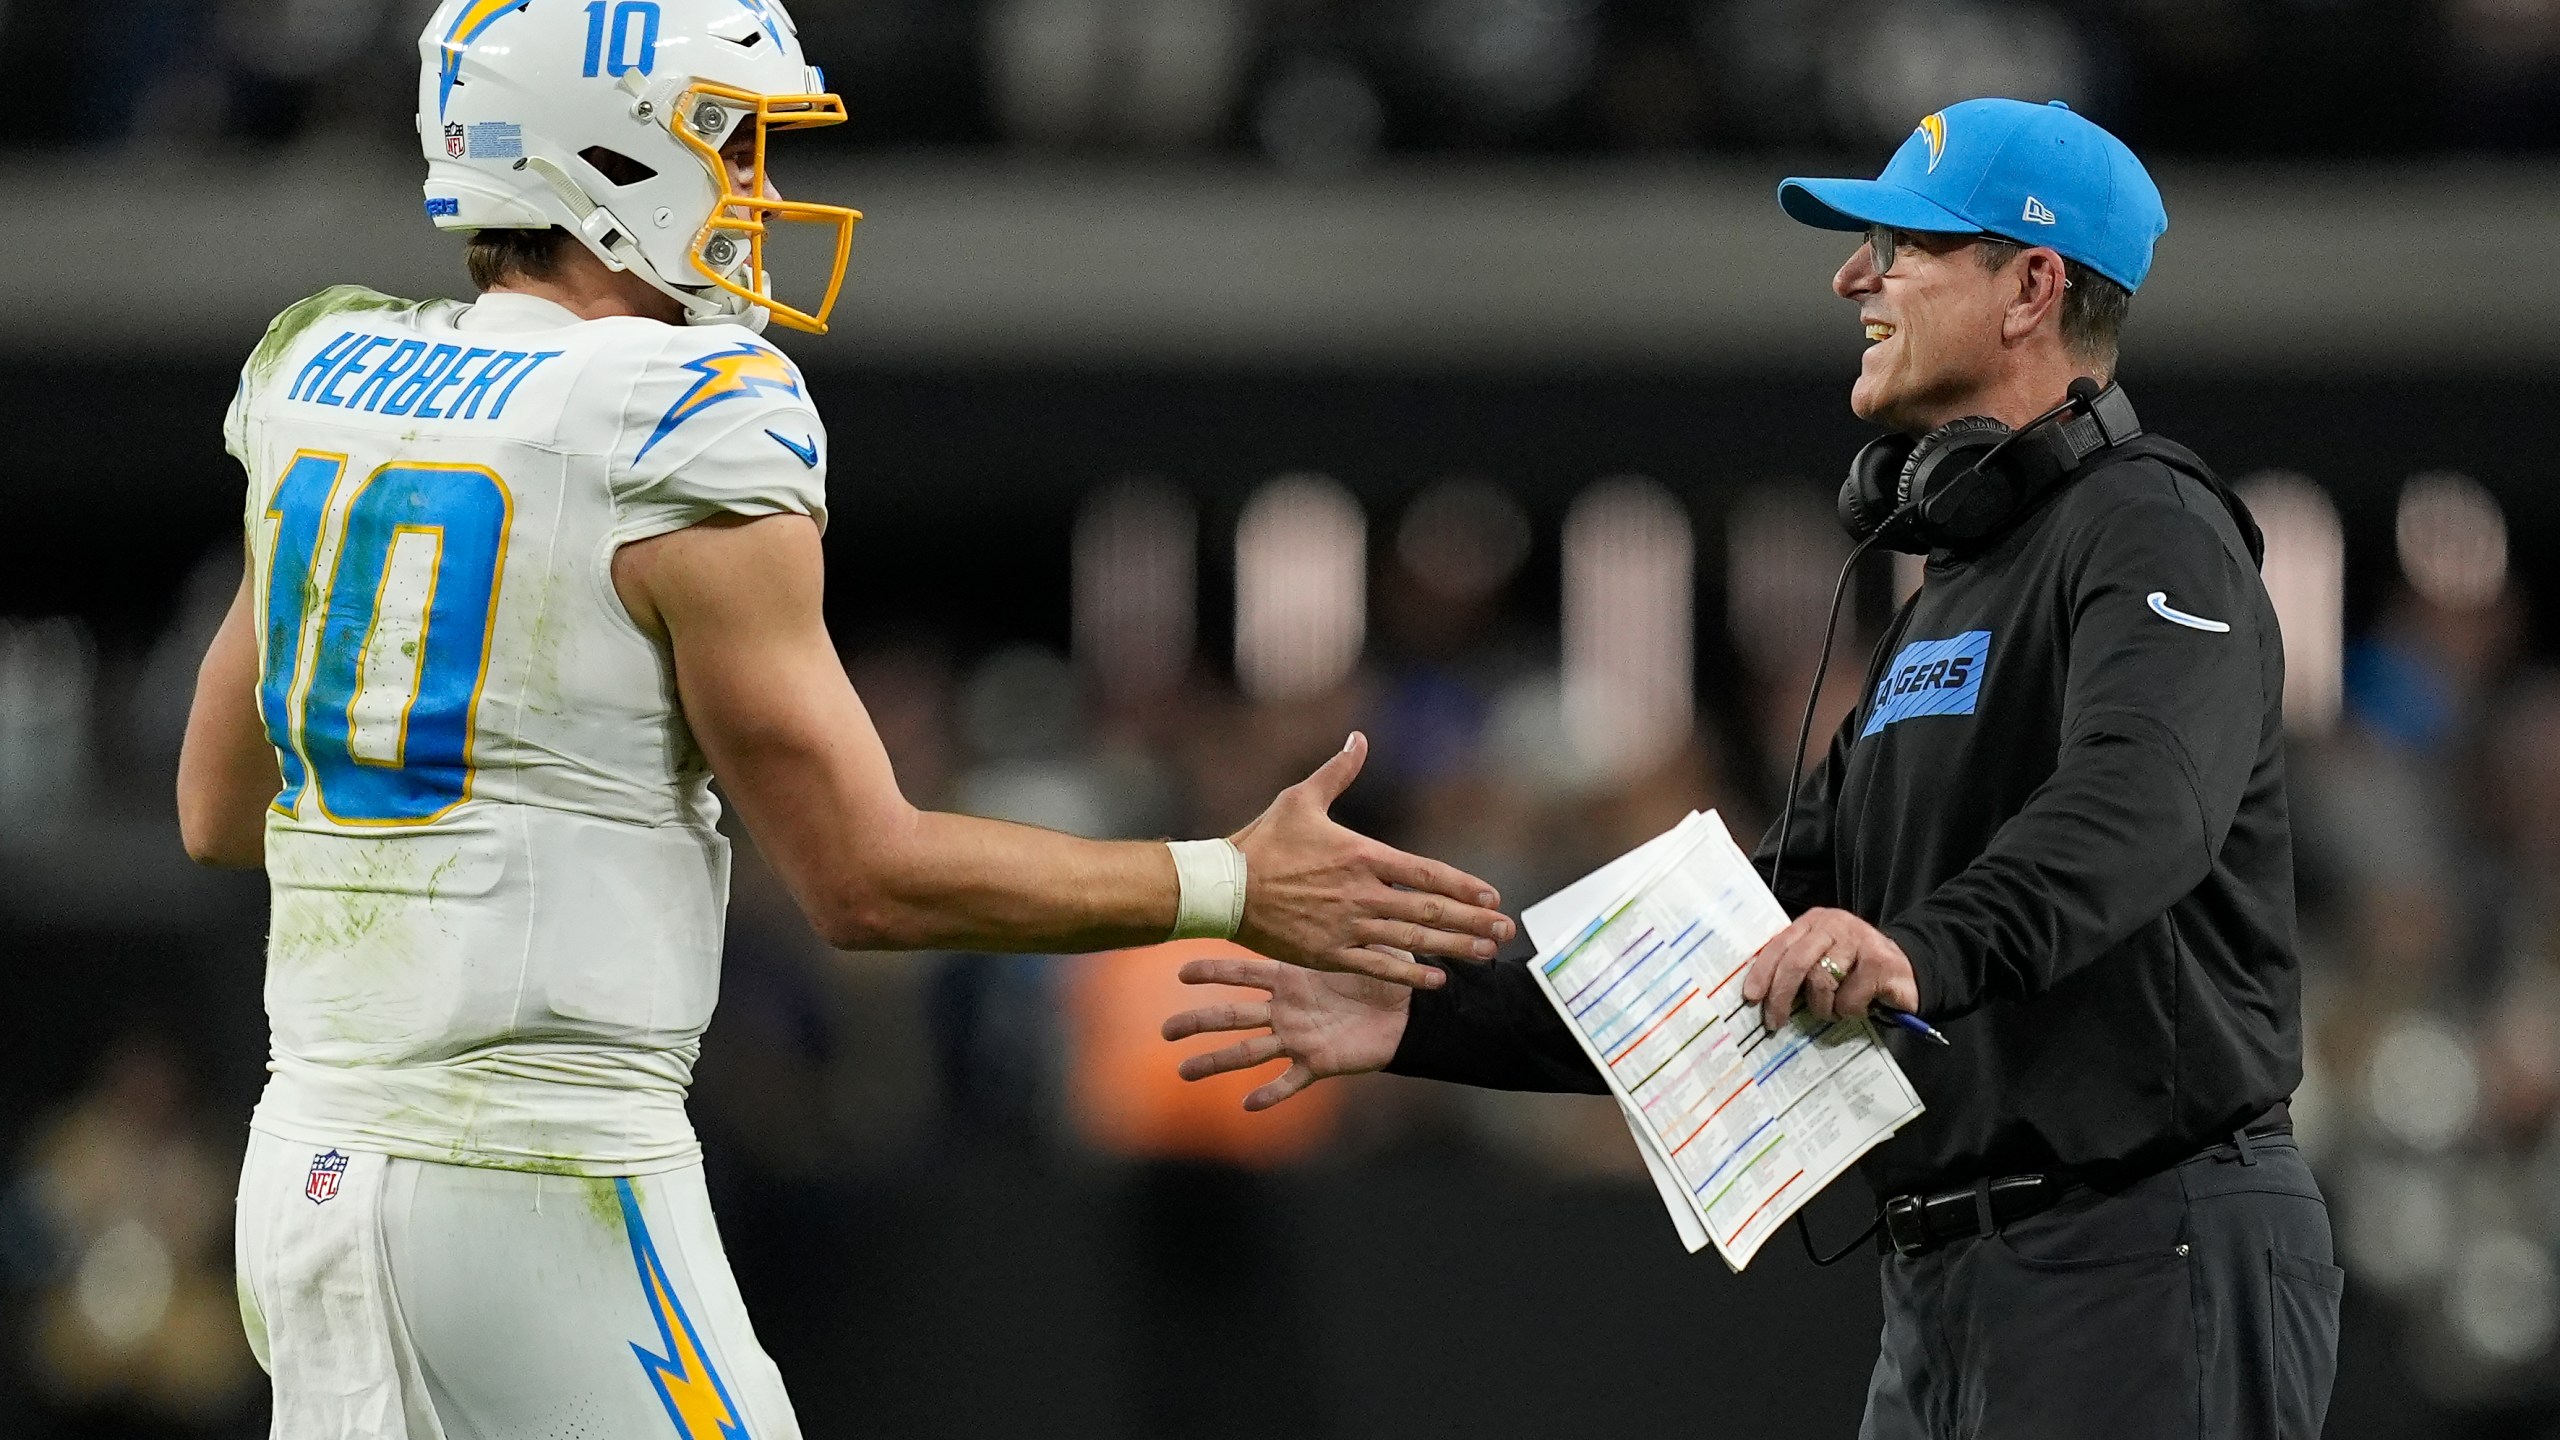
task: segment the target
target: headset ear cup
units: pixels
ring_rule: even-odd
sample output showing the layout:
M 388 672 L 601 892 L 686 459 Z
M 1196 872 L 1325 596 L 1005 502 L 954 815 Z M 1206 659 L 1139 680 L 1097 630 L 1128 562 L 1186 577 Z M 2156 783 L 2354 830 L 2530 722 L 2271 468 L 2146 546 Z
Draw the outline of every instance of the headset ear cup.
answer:
M 1897 485 L 1914 442 L 1906 435 L 1888 434 L 1869 442 L 1858 452 L 1839 490 L 1836 506 L 1841 525 L 1853 540 L 1863 540 L 1891 517 L 1898 504 Z
M 1896 498 L 1909 512 L 1909 534 L 1921 553 L 1940 546 L 1971 541 L 1991 532 L 2016 508 L 2015 482 L 1997 465 L 1986 471 L 1980 463 L 2012 433 L 2007 425 L 1992 417 L 1972 416 L 1952 420 L 1931 431 L 1914 446 L 1897 477 Z

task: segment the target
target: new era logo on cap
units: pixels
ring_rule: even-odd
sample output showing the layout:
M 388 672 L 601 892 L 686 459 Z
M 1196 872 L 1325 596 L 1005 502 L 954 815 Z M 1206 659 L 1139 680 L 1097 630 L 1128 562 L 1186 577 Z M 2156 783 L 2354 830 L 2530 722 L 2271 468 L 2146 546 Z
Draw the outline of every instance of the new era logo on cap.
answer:
M 1924 118 L 1876 179 L 1789 178 L 1778 188 L 1781 206 L 1801 223 L 1855 233 L 1876 224 L 1907 231 L 1997 235 L 2024 244 L 2047 246 L 2130 289 L 2138 289 L 2150 267 L 2155 240 L 2168 227 L 2157 189 L 2134 154 L 2110 133 L 2058 102 L 2042 106 L 2004 98 L 1965 101 Z

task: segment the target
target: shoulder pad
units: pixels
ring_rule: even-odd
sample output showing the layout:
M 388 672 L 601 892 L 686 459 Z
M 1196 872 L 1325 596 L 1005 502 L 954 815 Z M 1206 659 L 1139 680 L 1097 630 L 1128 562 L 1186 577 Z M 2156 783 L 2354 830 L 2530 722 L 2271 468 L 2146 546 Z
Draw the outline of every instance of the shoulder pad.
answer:
M 614 487 L 620 512 L 616 534 L 626 542 L 723 513 L 750 516 L 798 512 L 825 524 L 826 438 L 799 371 L 780 350 L 740 327 L 716 326 L 682 329 L 647 361 L 631 390 L 626 411 L 626 432 L 616 449 Z
M 416 302 L 391 296 L 357 285 L 336 285 L 287 308 L 273 320 L 242 370 L 244 390 L 256 390 L 274 371 L 298 340 L 320 321 L 335 315 L 372 311 L 392 311 L 416 308 Z
M 263 368 L 271 368 L 290 346 L 314 325 L 331 316 L 357 312 L 414 309 L 418 302 L 387 295 L 359 285 L 332 286 L 285 309 L 271 322 L 247 366 L 253 377 Z
M 786 407 L 812 408 L 799 369 L 778 349 L 739 326 L 714 326 L 679 331 L 683 338 L 662 350 L 634 394 L 641 437 L 631 459 L 635 465 L 645 462 L 661 446 L 673 443 L 699 416 L 716 415 L 731 421 Z M 699 428 L 716 432 L 733 426 L 715 420 Z

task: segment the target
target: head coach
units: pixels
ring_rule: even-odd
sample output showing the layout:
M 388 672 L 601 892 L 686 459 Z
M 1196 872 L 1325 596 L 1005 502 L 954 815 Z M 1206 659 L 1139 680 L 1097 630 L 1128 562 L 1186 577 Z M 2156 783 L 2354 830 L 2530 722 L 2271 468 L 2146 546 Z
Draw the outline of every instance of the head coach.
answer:
M 1743 991 L 1775 1027 L 1800 1005 L 1824 1016 L 1892 1004 L 1933 1021 L 1950 1044 L 1882 1031 L 1928 1108 L 1862 1165 L 1881 1199 L 1885 1323 L 1861 1433 L 1871 1439 L 2316 1436 L 2333 1378 L 2339 1289 L 2325 1201 L 2293 1144 L 2286 1103 L 2300 1076 L 2299 986 L 2281 733 L 2282 650 L 2248 511 L 2192 452 L 2146 432 L 2114 376 L 2118 333 L 2168 222 L 2153 181 L 2119 140 L 2063 106 L 1976 99 L 1926 118 L 1877 179 L 1788 179 L 1778 199 L 1799 222 L 1864 236 L 1832 281 L 1867 328 L 1852 409 L 1891 431 L 1858 454 L 1841 495 L 1842 520 L 1863 542 L 1927 555 L 1924 581 L 1878 645 L 1865 692 L 1794 801 L 1759 858 L 1795 921 L 1752 961 Z M 1240 959 L 1196 962 L 1185 978 L 1256 985 L 1272 1002 L 1208 1007 L 1168 1021 L 1168 1036 L 1268 1026 L 1272 1032 L 1185 1063 L 1194 1076 L 1290 1055 L 1297 1063 L 1253 1098 L 1267 1105 L 1326 1075 L 1373 1068 L 1507 1089 L 1605 1089 L 1518 960 L 1451 968 L 1448 987 L 1429 993 Z

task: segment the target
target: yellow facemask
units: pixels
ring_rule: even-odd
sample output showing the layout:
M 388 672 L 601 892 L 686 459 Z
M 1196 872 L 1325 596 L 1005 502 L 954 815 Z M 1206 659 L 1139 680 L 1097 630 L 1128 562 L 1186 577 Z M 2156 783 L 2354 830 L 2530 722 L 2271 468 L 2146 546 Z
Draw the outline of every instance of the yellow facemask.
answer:
M 720 187 L 720 200 L 689 249 L 692 268 L 713 286 L 767 309 L 774 321 L 808 333 L 823 335 L 845 279 L 854 229 L 863 216 L 851 208 L 775 199 L 766 174 L 767 136 L 776 130 L 811 129 L 844 123 L 847 117 L 842 99 L 834 94 L 763 95 L 710 82 L 695 82 L 677 97 L 671 131 L 702 159 Z M 834 259 L 822 300 L 811 310 L 799 309 L 775 297 L 765 263 L 765 241 L 772 221 L 829 225 L 835 228 Z M 742 193 L 726 160 L 694 122 L 706 104 L 746 112 L 743 121 L 755 125 L 750 191 Z M 725 273 L 738 270 L 735 246 L 748 246 L 748 262 L 742 272 L 752 284 L 742 285 Z M 707 126 L 713 135 L 726 133 L 725 122 Z

